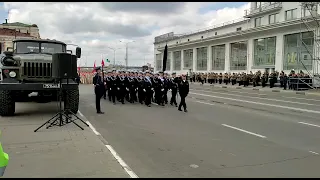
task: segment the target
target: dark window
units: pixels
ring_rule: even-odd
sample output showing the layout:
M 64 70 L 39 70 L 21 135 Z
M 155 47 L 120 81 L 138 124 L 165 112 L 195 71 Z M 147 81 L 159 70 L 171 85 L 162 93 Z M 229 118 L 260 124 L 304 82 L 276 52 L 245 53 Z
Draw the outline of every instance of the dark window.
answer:
M 235 30 L 237 31 L 241 31 L 243 29 L 240 27 Z
M 215 36 L 216 35 L 219 33 L 215 32 Z
M 203 36 L 200 37 L 203 38 Z
M 190 41 L 190 39 L 187 40 Z

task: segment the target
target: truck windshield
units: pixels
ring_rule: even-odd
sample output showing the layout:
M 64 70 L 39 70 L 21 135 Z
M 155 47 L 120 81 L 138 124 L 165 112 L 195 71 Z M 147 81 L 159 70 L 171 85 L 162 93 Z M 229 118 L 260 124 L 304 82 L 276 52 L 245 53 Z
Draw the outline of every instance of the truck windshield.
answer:
M 14 47 L 14 52 L 17 53 L 21 54 L 34 53 L 43 53 L 50 54 L 57 53 L 66 52 L 66 48 L 64 44 L 53 43 L 49 43 L 31 42 L 15 42 Z M 42 49 L 40 50 L 39 51 L 39 46 Z

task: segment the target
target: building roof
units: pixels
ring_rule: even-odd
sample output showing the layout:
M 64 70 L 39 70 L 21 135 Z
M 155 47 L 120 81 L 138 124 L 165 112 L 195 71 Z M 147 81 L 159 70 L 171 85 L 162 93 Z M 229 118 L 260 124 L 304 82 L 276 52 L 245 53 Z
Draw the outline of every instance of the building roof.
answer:
M 30 37 L 32 36 L 28 33 L 24 33 L 17 31 L 13 29 L 4 28 L 0 28 L 0 35 L 5 36 L 15 36 L 26 37 Z
M 26 24 L 19 22 L 14 22 L 12 23 L 2 23 L 2 25 L 12 26 L 27 27 L 39 27 L 35 24 L 31 24 L 33 25 Z
M 16 39 L 12 41 L 15 42 L 21 42 L 25 41 L 29 42 L 31 41 L 45 43 L 55 43 L 62 44 L 66 45 L 64 42 L 55 40 L 45 39 L 32 39 L 31 35 L 30 38 L 31 39 Z

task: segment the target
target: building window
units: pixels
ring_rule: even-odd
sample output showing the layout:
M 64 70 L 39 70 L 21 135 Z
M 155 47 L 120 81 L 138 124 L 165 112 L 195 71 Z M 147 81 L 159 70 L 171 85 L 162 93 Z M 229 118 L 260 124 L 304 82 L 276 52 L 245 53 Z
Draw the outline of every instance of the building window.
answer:
M 302 9 L 302 16 L 304 17 L 311 16 L 311 14 L 314 16 L 318 15 L 317 14 L 317 5 L 312 6 L 308 5 Z
M 224 70 L 225 66 L 225 45 L 220 45 L 216 46 L 212 46 L 212 70 Z
M 271 14 L 273 15 L 269 15 L 269 24 L 273 24 L 279 22 L 279 14 Z
M 193 49 L 187 49 L 189 50 L 184 50 L 184 68 L 188 69 L 192 69 L 193 67 Z
M 201 48 L 197 48 L 197 70 L 207 70 L 207 47 L 203 47 Z
M 235 29 L 237 30 L 235 31 L 241 31 L 243 29 L 240 27 Z
M 313 63 L 312 57 L 314 45 L 314 36 L 313 32 L 306 32 L 302 33 L 299 33 L 287 35 L 285 35 L 284 40 L 284 52 L 283 69 L 285 70 L 289 70 L 293 69 L 298 70 L 312 70 L 312 61 Z
M 190 39 L 187 40 L 190 41 Z
M 292 10 L 285 11 L 285 20 L 290 20 L 298 18 L 297 17 L 297 9 L 290 9 Z
M 169 71 L 171 67 L 171 52 L 168 52 L 167 56 L 166 69 L 167 70 Z
M 203 37 L 204 36 L 201 36 L 201 40 Z
M 156 54 L 156 69 L 157 71 L 161 71 L 162 69 L 162 54 L 160 53 L 161 54 Z
M 260 16 L 259 18 L 255 18 L 255 27 L 257 27 L 261 26 L 261 20 L 262 18 Z
M 243 41 L 241 42 L 232 43 L 231 45 L 230 66 L 230 70 L 246 70 L 247 68 L 247 42 L 245 41 Z
M 216 35 L 219 33 L 215 32 L 215 36 Z
M 173 57 L 174 55 L 173 60 L 173 70 L 176 71 L 180 71 L 181 69 L 181 51 L 177 51 L 173 52 Z
M 260 8 L 262 4 L 261 2 L 256 2 L 256 8 Z
M 256 66 L 275 65 L 276 44 L 276 37 L 268 37 L 270 38 L 255 39 L 254 42 L 254 65 Z

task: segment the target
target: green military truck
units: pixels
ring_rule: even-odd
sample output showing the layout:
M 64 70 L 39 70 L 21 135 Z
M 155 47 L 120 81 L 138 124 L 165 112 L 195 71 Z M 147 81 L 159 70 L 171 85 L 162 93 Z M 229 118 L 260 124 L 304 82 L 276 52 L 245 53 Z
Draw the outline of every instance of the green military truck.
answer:
M 37 102 L 45 103 L 57 100 L 59 86 L 52 77 L 52 54 L 56 53 L 73 52 L 66 49 L 68 45 L 63 42 L 52 40 L 26 39 L 13 40 L 13 47 L 2 53 L 0 59 L 0 116 L 13 116 L 15 112 L 15 103 L 23 101 L 28 98 L 30 94 L 36 94 L 35 98 Z M 79 87 L 75 79 L 69 79 L 62 82 L 63 95 L 64 107 L 68 107 L 73 113 L 77 113 L 79 106 Z M 77 58 L 81 58 L 81 48 L 77 47 L 75 51 Z

